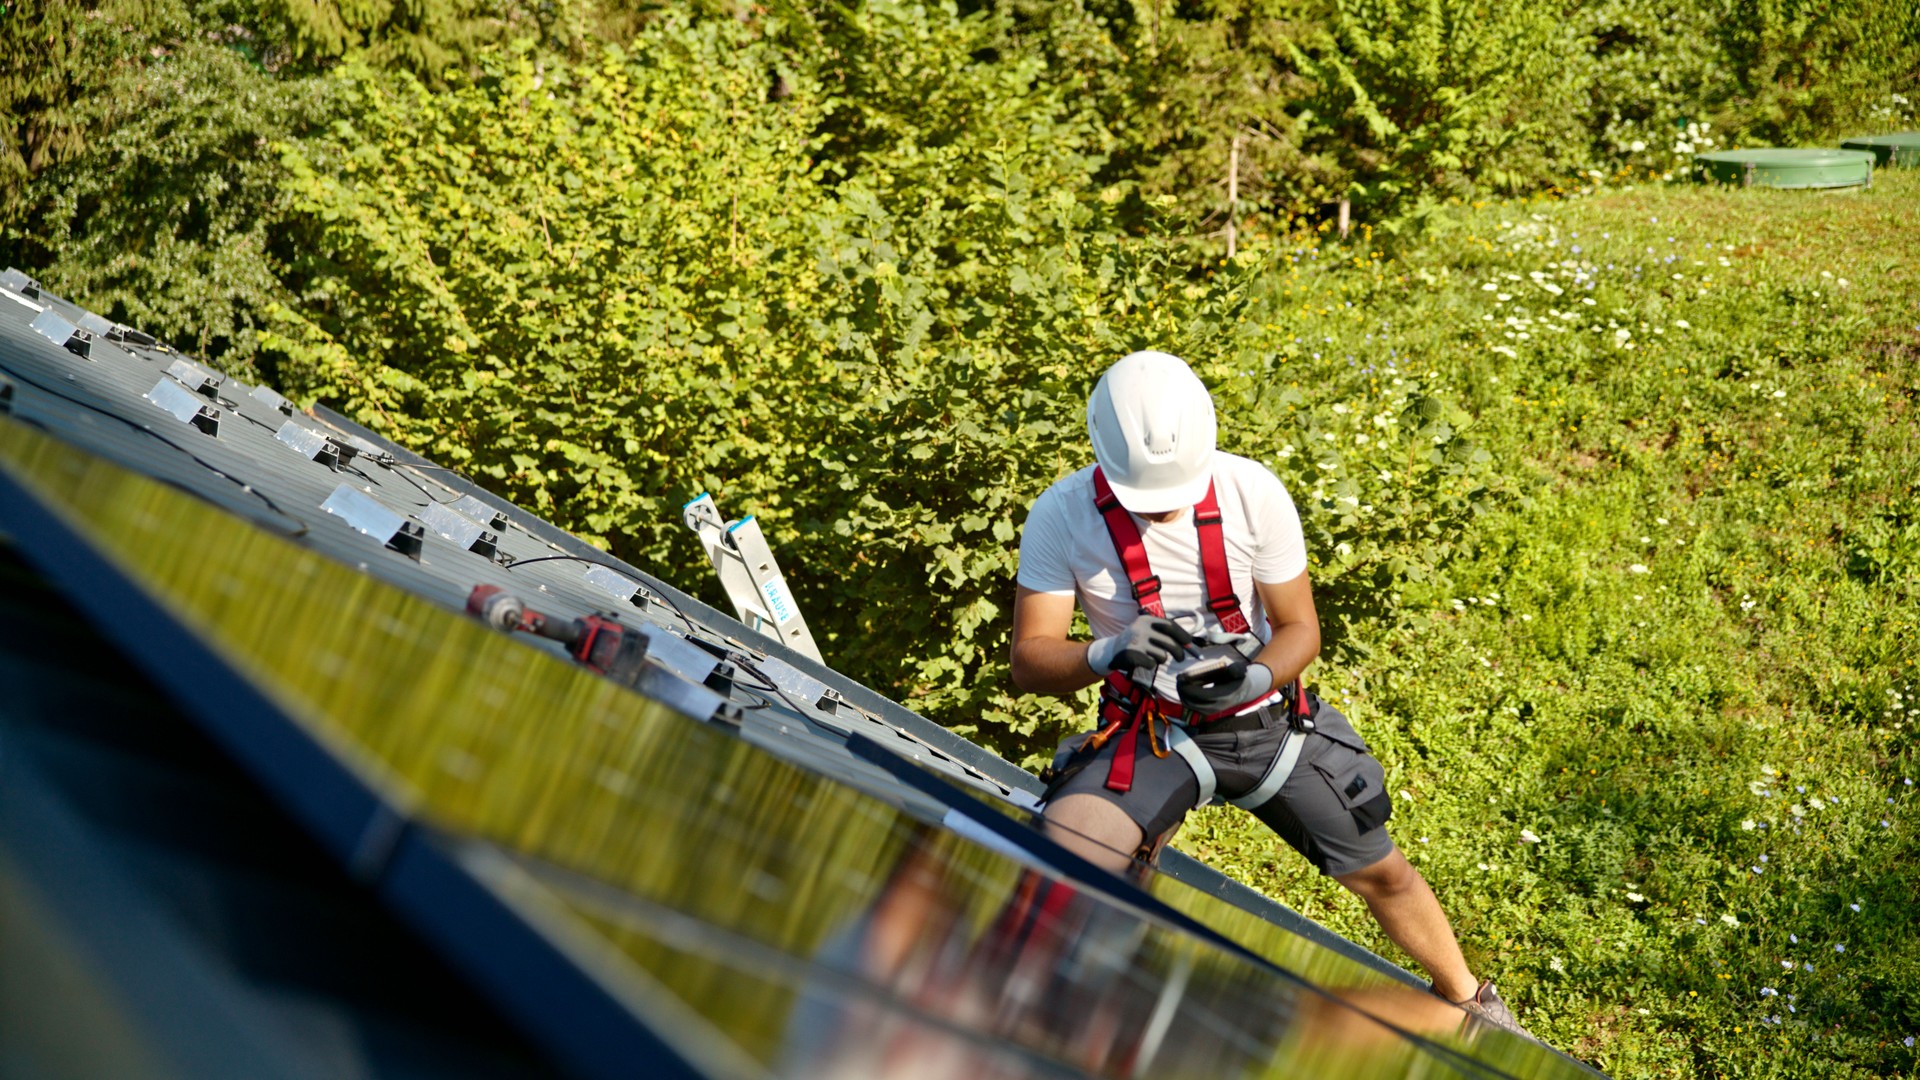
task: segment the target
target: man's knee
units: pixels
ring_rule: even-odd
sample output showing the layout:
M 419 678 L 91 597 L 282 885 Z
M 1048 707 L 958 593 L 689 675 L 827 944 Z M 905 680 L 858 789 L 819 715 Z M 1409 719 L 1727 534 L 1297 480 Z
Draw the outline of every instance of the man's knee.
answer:
M 1145 838 L 1141 829 L 1117 804 L 1096 795 L 1076 794 L 1063 797 L 1047 806 L 1043 816 L 1044 828 L 1049 837 L 1075 853 L 1105 868 L 1119 871 L 1129 864 L 1133 852 L 1140 848 Z
M 1362 898 L 1375 899 L 1391 897 L 1418 888 L 1423 879 L 1398 848 L 1365 868 L 1336 876 L 1335 880 Z

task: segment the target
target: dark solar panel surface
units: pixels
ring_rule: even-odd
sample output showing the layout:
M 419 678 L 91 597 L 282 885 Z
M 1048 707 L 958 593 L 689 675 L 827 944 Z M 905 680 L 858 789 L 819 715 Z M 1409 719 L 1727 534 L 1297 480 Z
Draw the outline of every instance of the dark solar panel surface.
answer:
M 16 420 L 106 461 L 186 491 L 288 543 L 275 542 L 100 469 L 74 468 L 76 532 L 111 547 L 246 681 L 269 685 L 266 697 L 384 813 L 432 827 L 382 854 L 390 900 L 458 959 L 471 944 L 421 907 L 420 881 L 453 880 L 558 956 L 615 1005 L 697 1072 L 719 1075 L 1145 1075 L 1145 1071 L 1253 1076 L 1311 1065 L 1352 1075 L 1575 1075 L 1576 1065 L 1525 1041 L 1457 1027 L 1396 970 L 1271 904 L 1224 905 L 1235 887 L 1187 862 L 1142 890 L 1088 871 L 1019 822 L 1037 784 L 1020 770 L 538 520 L 331 417 L 291 416 L 232 379 L 200 392 L 201 374 L 162 349 L 96 338 L 83 358 L 31 327 L 47 310 L 82 325 L 85 314 L 12 280 L 0 300 L 0 362 Z M 647 632 L 664 666 L 651 694 L 677 708 L 587 702 L 594 681 L 578 670 L 515 667 L 539 642 L 506 639 L 453 615 L 476 584 L 498 585 L 559 616 L 609 611 Z M 354 528 L 353 517 L 419 520 L 471 497 L 506 515 L 497 546 L 513 565 L 465 550 L 427 528 L 415 559 Z M 290 422 L 368 451 L 338 468 L 313 461 L 275 434 Z M 518 726 L 467 719 L 549 684 L 555 696 Z M 329 687 L 356 679 L 391 690 L 379 711 L 334 695 Z M 511 1010 L 542 1005 L 489 970 L 478 973 Z M 723 657 L 744 673 L 719 695 L 697 685 Z M 801 696 L 807 678 L 835 689 L 853 707 L 822 708 Z M 537 1027 L 548 1040 L 600 1037 L 586 1020 Z M 379 630 L 340 639 L 304 619 Z M 256 764 L 291 787 L 300 775 L 264 756 Z M 341 850 L 351 860 L 364 848 L 364 832 Z
M 0 541 L 0 916 L 0 1075 L 12 1080 L 107 1077 L 385 1078 L 389 1080 L 477 1080 L 557 1076 L 510 1022 L 320 849 L 276 804 L 7 546 Z

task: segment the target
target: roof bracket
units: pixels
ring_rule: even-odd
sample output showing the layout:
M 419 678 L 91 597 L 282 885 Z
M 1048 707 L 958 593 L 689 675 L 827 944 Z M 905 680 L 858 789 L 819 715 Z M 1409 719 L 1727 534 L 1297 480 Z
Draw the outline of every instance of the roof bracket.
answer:
M 420 559 L 424 543 L 425 531 L 423 526 L 414 522 L 403 522 L 399 528 L 388 540 L 386 546 L 416 561 Z
M 288 419 L 275 433 L 275 439 L 309 459 L 317 462 L 331 469 L 337 469 L 339 462 L 339 447 L 324 433 L 305 427 L 295 420 Z
M 291 416 L 294 409 L 291 401 L 272 389 L 265 386 L 256 386 L 251 389 L 250 394 L 253 398 L 266 404 L 285 415 Z
M 20 294 L 30 299 L 40 299 L 41 287 L 38 282 L 17 269 L 9 268 L 0 273 L 0 286 Z
M 79 331 L 76 326 L 54 311 L 43 311 L 32 320 L 31 329 L 56 345 L 65 347 L 71 337 Z
M 384 505 L 368 493 L 344 483 L 338 486 L 322 504 L 322 509 L 340 518 L 351 528 L 410 558 L 419 560 L 424 546 L 425 528 Z
M 184 423 L 188 423 L 205 434 L 217 437 L 221 413 L 172 380 L 163 378 L 145 395 L 146 399 Z
M 189 390 L 210 398 L 216 398 L 224 376 L 201 367 L 189 361 L 183 359 L 174 361 L 167 370 L 167 374 L 175 379 Z

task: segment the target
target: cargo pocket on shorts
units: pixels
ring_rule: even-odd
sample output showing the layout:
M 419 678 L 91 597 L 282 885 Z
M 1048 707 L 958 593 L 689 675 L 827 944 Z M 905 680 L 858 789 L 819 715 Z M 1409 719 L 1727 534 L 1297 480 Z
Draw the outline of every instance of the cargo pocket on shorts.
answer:
M 1342 806 L 1352 814 L 1358 833 L 1364 834 L 1384 824 L 1391 815 L 1392 802 L 1384 784 L 1384 768 L 1372 755 L 1355 753 L 1343 746 L 1340 751 L 1324 754 L 1311 765 L 1328 785 Z

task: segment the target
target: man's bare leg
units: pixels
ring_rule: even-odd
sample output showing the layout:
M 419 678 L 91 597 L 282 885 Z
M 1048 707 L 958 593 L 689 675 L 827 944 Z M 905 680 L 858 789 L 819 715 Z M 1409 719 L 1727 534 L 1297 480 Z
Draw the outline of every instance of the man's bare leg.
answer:
M 1398 849 L 1371 866 L 1335 879 L 1364 900 L 1383 931 L 1428 973 L 1437 994 L 1454 1003 L 1474 997 L 1479 985 L 1465 961 L 1449 921 L 1428 884 Z
M 1115 804 L 1095 795 L 1080 794 L 1068 796 L 1047 805 L 1043 819 L 1046 834 L 1064 847 L 1103 868 L 1118 873 L 1124 872 L 1131 863 L 1132 853 L 1139 849 L 1143 840 L 1142 830 Z

